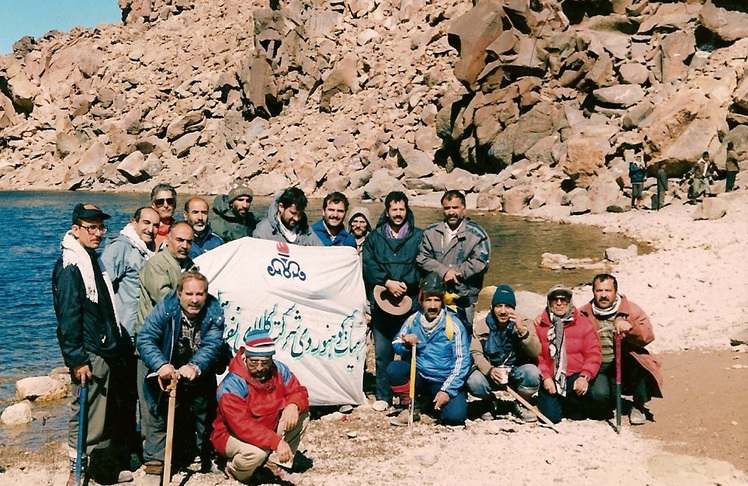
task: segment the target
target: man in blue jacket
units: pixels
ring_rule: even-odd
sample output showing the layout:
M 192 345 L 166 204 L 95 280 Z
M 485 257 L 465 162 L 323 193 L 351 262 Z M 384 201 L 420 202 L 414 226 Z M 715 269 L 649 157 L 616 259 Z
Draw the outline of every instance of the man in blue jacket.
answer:
M 416 259 L 423 234 L 421 229 L 415 227 L 414 216 L 408 205 L 408 198 L 403 192 L 393 191 L 385 199 L 385 210 L 380 217 L 377 226 L 365 240 L 363 251 L 363 269 L 368 298 L 372 304 L 371 323 L 374 339 L 376 367 L 376 395 L 375 410 L 384 410 L 392 401 L 392 392 L 386 375 L 387 368 L 394 358 L 392 342 L 407 316 L 415 310 L 415 299 L 420 278 L 416 264 Z
M 183 213 L 185 221 L 191 226 L 194 232 L 194 236 L 188 257 L 192 259 L 225 243 L 220 236 L 213 232 L 209 222 L 209 210 L 208 203 L 203 199 L 199 197 L 193 197 L 186 201 Z
M 416 380 L 415 389 L 418 397 L 426 397 L 426 403 L 431 402 L 442 423 L 446 425 L 463 425 L 467 416 L 467 407 L 465 382 L 470 366 L 469 340 L 463 324 L 456 315 L 446 308 L 443 301 L 444 293 L 442 278 L 433 271 L 424 279 L 419 299 L 421 310 L 410 316 L 405 322 L 393 342 L 394 351 L 404 359 L 390 363 L 387 372 L 393 392 L 401 398 L 401 403 L 406 403 L 409 396 L 412 349 L 416 346 Z M 402 414 L 393 421 L 393 425 L 401 425 L 407 422 L 407 418 Z
M 323 199 L 323 218 L 312 225 L 312 229 L 325 246 L 349 246 L 355 248 L 357 247 L 356 240 L 345 228 L 345 217 L 349 206 L 349 202 L 346 196 L 342 193 L 337 191 L 329 194 Z
M 217 299 L 208 293 L 208 283 L 206 277 L 196 271 L 187 271 L 180 276 L 176 289 L 157 305 L 146 318 L 137 337 L 137 348 L 141 358 L 149 370 L 156 373 L 159 379 L 166 382 L 178 380 L 177 401 L 179 405 L 175 422 L 179 424 L 175 432 L 175 452 L 180 455 L 173 462 L 178 465 L 189 465 L 199 453 L 204 468 L 210 465 L 210 425 L 214 417 L 216 406 L 215 395 L 216 387 L 215 368 L 222 344 L 225 325 L 224 314 Z M 140 419 L 147 423 L 143 455 L 147 474 L 162 474 L 166 436 L 166 394 L 161 392 L 156 377 L 140 382 L 149 411 Z

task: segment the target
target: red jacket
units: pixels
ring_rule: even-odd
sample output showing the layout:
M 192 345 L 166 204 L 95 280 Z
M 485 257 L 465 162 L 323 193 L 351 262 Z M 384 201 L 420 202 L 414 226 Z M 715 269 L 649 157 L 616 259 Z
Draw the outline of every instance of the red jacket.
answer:
M 591 322 L 575 308 L 573 320 L 564 325 L 564 336 L 567 358 L 567 366 L 566 375 L 569 376 L 575 373 L 583 374 L 591 380 L 597 375 L 602 361 L 601 346 L 595 330 Z M 538 366 L 543 378 L 552 378 L 554 374 L 554 363 L 549 350 L 548 332 L 550 328 L 551 322 L 547 309 L 541 314 L 541 323 L 536 326 L 537 334 L 541 344 L 541 351 L 538 357 Z
M 280 362 L 274 361 L 276 372 L 267 382 L 261 383 L 251 378 L 243 358 L 243 346 L 229 364 L 229 372 L 218 388 L 218 409 L 211 436 L 211 441 L 218 452 L 225 456 L 225 448 L 230 435 L 243 442 L 251 444 L 263 449 L 276 450 L 282 438 L 276 431 L 283 408 L 292 403 L 297 405 L 300 413 L 308 410 L 309 406 L 307 389 L 302 386 L 287 366 Z

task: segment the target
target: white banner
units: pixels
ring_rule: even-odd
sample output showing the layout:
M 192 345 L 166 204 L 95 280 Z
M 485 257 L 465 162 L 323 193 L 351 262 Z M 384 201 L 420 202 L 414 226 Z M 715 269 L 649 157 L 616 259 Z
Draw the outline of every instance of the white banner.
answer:
M 245 334 L 252 329 L 265 329 L 276 342 L 276 358 L 289 366 L 302 384 L 307 387 L 311 405 L 364 404 L 363 375 L 366 357 L 364 310 L 366 301 L 361 266 L 356 250 L 350 247 L 306 247 L 246 237 L 221 246 L 196 258 L 195 263 L 208 279 L 210 293 L 218 298 L 224 310 L 226 319 L 226 339 L 235 352 L 245 343 Z

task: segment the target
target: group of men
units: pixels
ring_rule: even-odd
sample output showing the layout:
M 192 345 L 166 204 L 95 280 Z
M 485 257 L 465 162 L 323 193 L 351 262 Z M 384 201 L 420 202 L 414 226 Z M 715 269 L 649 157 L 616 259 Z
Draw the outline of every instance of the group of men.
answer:
M 654 338 L 646 314 L 617 293 L 617 283 L 611 275 L 594 277 L 594 301 L 578 311 L 571 303 L 571 291 L 561 287 L 549 291 L 547 308 L 534 324 L 519 318 L 514 291 L 507 285 L 498 286 L 485 322 L 474 323 L 475 307 L 490 260 L 490 241 L 485 229 L 467 217 L 464 193 L 447 190 L 441 199 L 444 219 L 422 230 L 417 227 L 405 193 L 394 191 L 387 195 L 380 218 L 374 226 L 367 208 L 352 208 L 344 194 L 335 191 L 323 199 L 321 219 L 310 226 L 306 217 L 307 198 L 298 187 L 289 187 L 274 198 L 264 219 L 258 221 L 250 210 L 253 193 L 244 183 L 237 183 L 228 194 L 214 198 L 212 225 L 206 200 L 195 196 L 184 203 L 184 221 L 176 221 L 177 193 L 171 185 L 159 184 L 151 192 L 151 206 L 139 208 L 119 235 L 108 242 L 100 258 L 96 252 L 103 240 L 109 216 L 93 204 L 79 204 L 73 209 L 72 224 L 62 241 L 62 254 L 53 271 L 53 291 L 61 351 L 75 384 L 88 388 L 86 404 L 73 400 L 68 438 L 72 483 L 75 458 L 82 454 L 84 469 L 95 476 L 97 451 L 108 450 L 116 464 L 105 469 L 110 483 L 131 481 L 129 456 L 141 454 L 146 474 L 163 474 L 166 437 L 167 387 L 176 384 L 179 401 L 174 464 L 181 468 L 198 462 L 202 471 L 211 468 L 215 450 L 226 463 L 225 475 L 247 483 L 285 477 L 308 421 L 308 392 L 285 364 L 274 359 L 274 343 L 265 332 L 253 332 L 235 357 L 224 341 L 224 312 L 208 290 L 208 280 L 193 267 L 192 258 L 235 239 L 247 236 L 307 246 L 349 246 L 359 251 L 367 295 L 367 322 L 372 328 L 376 361 L 376 410 L 389 410 L 395 396 L 401 406 L 410 400 L 411 363 L 414 359 L 417 410 L 434 413 L 443 424 L 460 425 L 467 419 L 467 392 L 493 407 L 495 390 L 509 386 L 556 422 L 581 410 L 588 416 L 605 415 L 588 411 L 596 407 L 610 411 L 611 336 L 619 332 L 627 343 L 625 363 L 636 410 L 641 411 L 651 396 L 659 396 L 657 365 L 643 347 Z M 85 447 L 77 451 L 79 407 L 86 406 Z M 534 420 L 534 414 L 518 408 L 515 412 L 526 420 Z M 229 369 L 218 389 L 215 378 Z M 643 423 L 632 411 L 632 423 Z

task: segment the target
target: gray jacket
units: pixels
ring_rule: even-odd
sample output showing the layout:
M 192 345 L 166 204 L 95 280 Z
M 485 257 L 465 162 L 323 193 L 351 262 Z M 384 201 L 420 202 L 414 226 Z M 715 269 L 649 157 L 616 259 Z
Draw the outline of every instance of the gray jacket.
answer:
M 274 199 L 268 208 L 267 217 L 259 223 L 252 234 L 253 238 L 289 243 L 286 239 L 280 227 L 280 223 L 278 219 L 278 200 L 283 193 L 279 193 Z M 292 243 L 302 246 L 324 246 L 322 242 L 311 229 L 307 219 L 306 213 L 303 213 L 297 228 L 298 235 L 296 241 Z
M 436 272 L 443 278 L 451 266 L 461 273 L 457 287 L 447 290 L 458 294 L 460 298 L 457 304 L 463 307 L 475 304 L 478 299 L 478 295 L 483 285 L 483 278 L 488 269 L 491 245 L 490 240 L 483 228 L 466 217 L 458 229 L 456 236 L 445 247 L 444 243 L 448 228 L 444 221 L 430 225 L 424 230 L 417 261 L 418 267 L 425 273 Z

